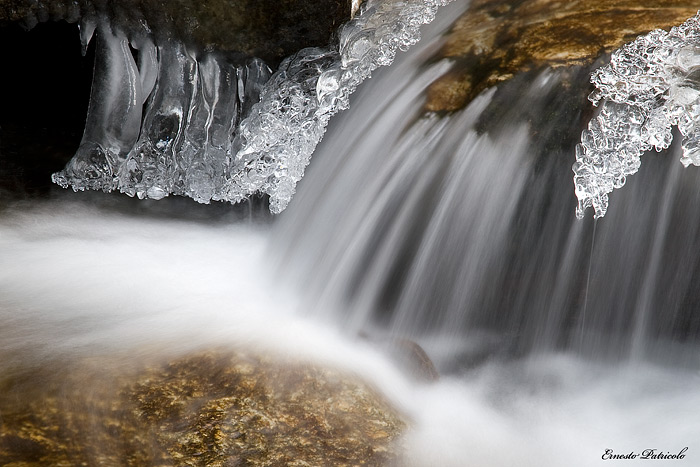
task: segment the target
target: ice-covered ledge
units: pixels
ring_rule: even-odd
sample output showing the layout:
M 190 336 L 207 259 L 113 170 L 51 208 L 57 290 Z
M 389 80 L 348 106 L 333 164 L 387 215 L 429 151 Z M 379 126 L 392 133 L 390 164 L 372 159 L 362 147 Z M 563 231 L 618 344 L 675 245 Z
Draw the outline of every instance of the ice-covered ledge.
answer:
M 419 39 L 419 26 L 432 21 L 439 5 L 449 0 L 368 0 L 354 18 L 340 29 L 338 41 L 326 47 L 306 48 L 283 60 L 275 73 L 259 58 L 237 59 L 220 51 L 197 50 L 174 38 L 153 37 L 148 31 L 133 33 L 111 18 L 83 21 L 81 32 L 84 48 L 96 34 L 97 57 L 86 127 L 78 152 L 63 171 L 54 174 L 53 181 L 66 188 L 117 191 L 141 198 L 160 199 L 171 194 L 188 196 L 201 203 L 216 201 L 238 202 L 256 194 L 269 194 L 271 212 L 278 213 L 285 209 L 331 116 L 348 106 L 348 96 L 377 67 L 391 63 L 398 49 L 404 50 Z M 134 59 L 131 49 L 138 50 L 138 60 Z
M 658 151 L 668 148 L 672 140 L 672 127 L 677 127 L 682 137 L 683 154 L 681 161 L 685 167 L 691 164 L 700 166 L 700 12 L 694 17 L 669 31 L 655 30 L 614 52 L 609 63 L 595 72 L 590 79 L 597 89 L 588 97 L 600 110 L 582 134 L 581 141 L 576 150 L 576 161 L 573 166 L 575 190 L 578 201 L 576 216 L 582 218 L 586 209 L 593 206 L 596 218 L 604 216 L 608 206 L 608 195 L 615 188 L 621 188 L 629 175 L 636 173 L 640 166 L 640 156 L 653 148 Z

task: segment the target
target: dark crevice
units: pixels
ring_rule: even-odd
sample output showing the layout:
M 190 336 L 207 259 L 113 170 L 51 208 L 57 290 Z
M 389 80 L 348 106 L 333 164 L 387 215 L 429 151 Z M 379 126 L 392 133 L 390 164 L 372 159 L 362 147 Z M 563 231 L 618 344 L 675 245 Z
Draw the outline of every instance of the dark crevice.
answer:
M 2 199 L 42 195 L 48 193 L 52 186 L 50 177 L 52 173 L 62 168 L 73 155 L 79 144 L 83 131 L 90 94 L 94 56 L 94 47 L 90 47 L 85 57 L 81 55 L 78 25 L 61 22 L 41 23 L 28 32 L 15 24 L 0 27 L 0 45 L 4 59 L 4 67 L 0 77 L 0 90 L 2 94 L 0 108 L 0 192 Z

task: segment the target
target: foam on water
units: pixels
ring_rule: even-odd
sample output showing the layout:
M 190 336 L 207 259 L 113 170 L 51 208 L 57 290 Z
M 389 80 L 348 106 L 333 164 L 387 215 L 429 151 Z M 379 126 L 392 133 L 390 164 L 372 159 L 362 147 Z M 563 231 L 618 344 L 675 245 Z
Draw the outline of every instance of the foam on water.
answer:
M 184 351 L 221 342 L 236 346 L 268 348 L 333 360 L 331 348 L 341 348 L 343 339 L 328 329 L 321 329 L 294 316 L 297 299 L 281 287 L 271 287 L 269 278 L 275 273 L 268 266 L 264 253 L 267 242 L 267 228 L 264 224 L 202 223 L 128 215 L 121 209 L 108 209 L 74 201 L 52 201 L 6 209 L 0 220 L 0 319 L 3 323 L 0 350 L 4 355 L 17 352 L 41 359 L 64 353 L 88 354 L 97 350 L 159 348 L 164 351 Z M 319 351 L 322 342 L 330 347 L 324 351 Z
M 696 389 L 700 376 L 647 365 L 615 367 L 587 362 L 568 355 L 554 354 L 514 362 L 489 364 L 462 378 L 447 379 L 434 386 L 424 388 L 418 397 L 423 404 L 417 414 L 417 425 L 405 439 L 414 465 L 475 466 L 592 466 L 600 462 L 607 448 L 619 454 L 640 453 L 648 449 L 674 454 L 689 447 L 682 465 L 694 465 L 700 458 L 697 448 L 697 440 L 700 433 L 700 411 L 697 407 L 700 397 Z M 626 465 L 624 460 L 608 460 L 611 465 Z

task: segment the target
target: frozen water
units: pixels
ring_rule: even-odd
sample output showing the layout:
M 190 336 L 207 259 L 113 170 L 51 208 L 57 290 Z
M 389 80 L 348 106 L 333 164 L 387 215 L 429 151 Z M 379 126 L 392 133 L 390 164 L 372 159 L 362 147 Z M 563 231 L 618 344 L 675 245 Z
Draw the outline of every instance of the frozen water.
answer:
M 670 31 L 656 30 L 613 52 L 610 64 L 594 72 L 590 80 L 597 88 L 588 98 L 601 109 L 583 132 L 576 153 L 576 161 L 573 166 L 575 190 L 578 201 L 576 216 L 582 218 L 586 209 L 593 206 L 596 219 L 605 215 L 608 204 L 608 195 L 612 190 L 623 186 L 627 176 L 636 173 L 640 166 L 640 156 L 651 148 L 660 151 L 669 147 L 672 140 L 672 126 L 677 127 L 682 136 L 683 155 L 680 160 L 684 166 L 693 165 L 700 166 L 700 12 L 696 16 Z
M 142 95 L 142 103 L 145 103 L 155 86 L 158 74 L 158 67 L 157 50 L 155 45 L 149 37 L 144 37 L 143 39 L 132 44 L 135 48 L 139 50 L 138 59 L 139 61 L 138 66 L 143 94 Z
M 171 38 L 156 44 L 143 31 L 130 37 L 105 21 L 87 21 L 81 24 L 81 41 L 85 50 L 94 32 L 98 35 L 97 65 L 86 132 L 81 148 L 64 170 L 52 176 L 56 183 L 75 190 L 94 189 L 109 191 L 116 189 L 131 196 L 159 199 L 172 194 L 188 196 L 203 204 L 212 200 L 238 202 L 258 193 L 269 194 L 271 211 L 278 214 L 287 206 L 332 115 L 348 107 L 348 97 L 377 67 L 390 64 L 398 50 L 405 50 L 420 38 L 419 26 L 432 21 L 439 5 L 446 4 L 449 0 L 377 1 L 369 0 L 340 31 L 338 44 L 327 48 L 307 48 L 286 59 L 274 74 L 259 58 L 238 63 L 212 52 L 194 53 L 183 44 Z M 129 45 L 138 51 L 138 67 L 132 56 Z M 141 104 L 145 102 L 146 108 L 141 123 Z
M 196 93 L 198 82 L 197 63 L 180 42 L 174 42 L 159 46 L 159 74 L 150 105 L 147 110 L 140 138 L 129 154 L 125 164 L 120 168 L 118 186 L 122 192 L 144 198 L 160 199 L 176 190 L 182 191 L 182 177 L 178 160 L 184 140 L 185 125 Z
M 256 192 L 268 193 L 270 197 L 270 209 L 274 214 L 284 210 L 294 194 L 297 182 L 303 177 L 304 171 L 316 146 L 324 134 L 329 118 L 335 113 L 348 107 L 348 97 L 363 80 L 369 77 L 375 68 L 392 63 L 397 49 L 405 50 L 420 38 L 419 26 L 433 20 L 438 6 L 449 0 L 404 1 L 366 1 L 359 14 L 342 28 L 337 49 L 308 48 L 285 60 L 263 89 L 260 101 L 253 108 L 250 116 L 243 121 L 234 144 L 237 149 L 234 162 L 238 168 L 227 181 L 223 199 L 236 201 Z
M 96 49 L 96 57 L 90 101 L 83 138 L 76 154 L 63 171 L 53 175 L 53 181 L 64 187 L 73 184 L 73 188 L 78 190 L 91 189 L 109 191 L 113 189 L 115 172 L 121 166 L 139 134 L 143 101 L 142 82 L 127 39 L 119 30 L 113 31 L 108 27 L 98 29 Z M 92 33 L 88 32 L 85 41 L 89 41 Z

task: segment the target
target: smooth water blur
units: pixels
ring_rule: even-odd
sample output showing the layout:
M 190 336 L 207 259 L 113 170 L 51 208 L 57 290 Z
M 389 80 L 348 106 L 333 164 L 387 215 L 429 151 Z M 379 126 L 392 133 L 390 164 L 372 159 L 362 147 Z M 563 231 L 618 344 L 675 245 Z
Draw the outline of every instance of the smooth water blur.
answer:
M 274 273 L 266 258 L 269 224 L 265 219 L 248 218 L 247 213 L 213 209 L 203 214 L 193 202 L 176 203 L 176 211 L 169 210 L 166 203 L 139 209 L 138 201 L 123 197 L 88 193 L 75 196 L 60 196 L 47 200 L 5 205 L 0 215 L 0 372 L 7 377 L 8 372 L 64 359 L 123 354 L 125 359 L 149 359 L 160 360 L 202 348 L 225 347 L 293 354 L 323 362 L 353 361 L 342 356 L 345 339 L 335 331 L 296 317 L 298 294 L 270 281 Z
M 549 467 L 598 465 L 607 448 L 617 454 L 640 453 L 648 449 L 674 454 L 688 446 L 685 459 L 677 462 L 681 465 L 694 465 L 699 462 L 697 443 L 700 426 L 699 391 L 700 375 L 696 372 L 679 371 L 646 364 L 617 366 L 595 363 L 567 355 L 544 355 L 515 361 L 488 363 L 462 378 L 446 378 L 436 385 L 417 390 L 420 408 L 415 410 L 416 424 L 405 440 L 414 466 L 540 466 Z M 628 460 L 607 460 L 604 464 L 627 465 Z
M 378 341 L 407 337 L 420 343 L 444 375 L 438 384 L 414 388 L 411 398 L 415 426 L 405 440 L 415 465 L 475 465 L 590 466 L 600 461 L 607 448 L 618 454 L 654 449 L 673 454 L 688 446 L 687 465 L 698 462 L 700 365 L 697 273 L 700 194 L 697 171 L 684 171 L 675 161 L 680 155 L 677 146 L 662 154 L 648 154 L 640 173 L 612 198 L 608 215 L 594 226 L 592 219 L 577 221 L 571 168 L 575 144 L 590 112 L 587 101 L 589 70 L 575 67 L 556 71 L 532 71 L 478 97 L 468 108 L 445 117 L 420 115 L 425 87 L 450 63 L 429 61 L 432 51 L 440 48 L 445 9 L 419 47 L 399 59 L 391 69 L 381 71 L 353 97 L 352 108 L 333 122 L 295 199 L 272 231 L 277 261 L 294 274 L 291 280 L 301 288 L 305 313 L 343 328 L 349 334 L 368 335 Z
M 405 465 L 587 466 L 598 460 L 606 447 L 622 452 L 652 448 L 675 451 L 690 445 L 687 464 L 698 458 L 692 447 L 700 431 L 700 373 L 669 369 L 641 362 L 619 365 L 593 362 L 570 355 L 549 354 L 516 359 L 492 359 L 459 374 L 448 375 L 434 383 L 417 382 L 397 369 L 386 356 L 365 339 L 351 339 L 333 326 L 303 316 L 299 292 L 271 280 L 282 272 L 273 269 L 268 255 L 270 226 L 265 222 L 245 222 L 225 216 L 206 221 L 200 214 L 195 222 L 168 212 L 134 214 L 133 201 L 99 195 L 78 201 L 69 197 L 8 207 L 0 214 L 0 370 L 4 376 L 63 359 L 110 356 L 104 360 L 120 366 L 160 360 L 198 349 L 226 346 L 248 350 L 278 353 L 341 368 L 368 380 L 410 419 L 411 427 L 401 441 L 406 451 Z
M 450 65 L 449 61 L 431 62 L 430 55 L 442 45 L 445 16 L 433 23 L 425 41 L 359 91 L 350 110 L 339 117 L 315 155 L 315 160 L 288 212 L 283 214 L 274 233 L 282 262 L 295 270 L 295 278 L 307 290 L 305 307 L 325 319 L 339 320 L 348 332 L 412 338 L 426 347 L 443 370 L 456 371 L 493 354 L 516 356 L 566 349 L 598 359 L 639 359 L 699 367 L 700 316 L 695 311 L 700 295 L 695 285 L 700 255 L 698 244 L 700 193 L 696 170 L 684 171 L 672 163 L 681 156 L 677 145 L 662 154 L 647 154 L 641 172 L 612 198 L 608 216 L 598 222 L 594 246 L 592 219 L 576 220 L 571 168 L 575 145 L 591 110 L 586 98 L 590 70 L 580 67 L 529 72 L 481 95 L 466 108 L 447 116 L 422 115 L 425 88 Z M 342 310 L 331 318 L 328 309 Z

